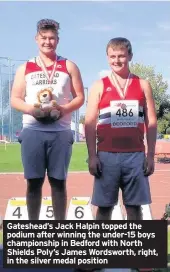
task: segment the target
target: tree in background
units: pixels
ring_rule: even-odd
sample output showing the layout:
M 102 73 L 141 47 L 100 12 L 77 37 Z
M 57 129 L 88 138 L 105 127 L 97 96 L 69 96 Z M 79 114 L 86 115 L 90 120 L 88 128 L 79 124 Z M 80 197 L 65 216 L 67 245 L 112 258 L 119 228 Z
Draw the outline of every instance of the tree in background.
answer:
M 163 76 L 159 73 L 155 73 L 154 67 L 150 66 L 146 66 L 142 64 L 136 63 L 131 63 L 130 67 L 130 71 L 144 79 L 147 79 L 150 83 L 151 84 L 155 101 L 156 108 L 158 121 L 158 132 L 166 135 L 166 131 L 169 126 L 170 128 L 170 114 L 167 113 L 170 111 L 170 98 L 168 94 L 166 92 L 168 88 L 168 82 L 163 80 Z
M 170 134 L 170 102 L 168 98 L 166 101 L 162 102 L 159 108 L 159 110 L 157 114 L 159 128 L 158 126 L 159 130 L 160 128 L 160 133 L 165 134 Z

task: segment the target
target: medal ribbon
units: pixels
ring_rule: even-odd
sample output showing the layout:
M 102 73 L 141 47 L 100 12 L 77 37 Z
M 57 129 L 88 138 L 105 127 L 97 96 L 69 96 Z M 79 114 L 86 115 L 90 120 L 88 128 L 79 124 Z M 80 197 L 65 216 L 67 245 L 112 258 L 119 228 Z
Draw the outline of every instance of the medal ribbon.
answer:
M 55 70 L 57 65 L 57 61 L 55 61 L 53 68 L 53 69 L 50 76 L 49 77 L 49 73 L 40 57 L 38 57 L 38 58 L 41 68 L 49 82 L 49 84 L 51 84 L 54 76 Z
M 116 77 L 113 72 L 111 75 L 114 82 L 116 88 L 119 94 L 122 98 L 125 98 L 125 96 L 127 92 L 128 85 L 129 83 L 131 73 L 130 75 L 130 72 L 126 81 L 125 87 L 122 89 L 124 90 L 122 90 L 118 81 L 116 78 Z

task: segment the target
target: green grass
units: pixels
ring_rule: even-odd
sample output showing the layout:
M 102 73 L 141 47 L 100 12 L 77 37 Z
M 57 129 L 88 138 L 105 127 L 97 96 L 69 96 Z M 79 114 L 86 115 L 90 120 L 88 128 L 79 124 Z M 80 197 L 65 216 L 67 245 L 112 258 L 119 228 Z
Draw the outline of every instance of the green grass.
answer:
M 21 160 L 20 148 L 20 144 L 16 143 L 17 144 L 7 144 L 7 147 L 5 151 L 5 146 L 2 144 L 0 144 L 0 172 L 23 172 L 23 168 Z M 84 143 L 75 143 L 73 146 L 73 151 L 69 169 L 69 171 L 87 171 L 87 165 L 86 161 L 87 157 L 87 151 L 86 144 Z
M 86 171 L 88 170 L 88 166 L 86 162 L 87 156 L 87 148 L 85 143 L 75 143 L 73 146 L 73 151 L 71 160 L 70 164 L 69 171 Z

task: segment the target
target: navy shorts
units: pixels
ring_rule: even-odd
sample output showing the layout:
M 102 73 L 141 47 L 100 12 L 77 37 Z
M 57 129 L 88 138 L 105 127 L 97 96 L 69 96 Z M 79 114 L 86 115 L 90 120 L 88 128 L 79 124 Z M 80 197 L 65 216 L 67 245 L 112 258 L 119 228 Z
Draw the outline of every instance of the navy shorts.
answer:
M 143 169 L 145 156 L 144 152 L 124 153 L 98 152 L 98 154 L 102 167 L 102 174 L 101 178 L 95 178 L 94 183 L 92 199 L 92 204 L 96 206 L 104 207 L 108 207 L 116 205 L 118 201 L 119 189 L 121 189 L 122 193 L 123 201 L 124 205 L 143 205 L 151 203 L 151 198 L 149 182 L 148 177 L 144 176 L 144 172 Z
M 21 145 L 21 154 L 24 171 L 25 180 L 26 179 L 44 178 L 46 173 L 50 177 L 61 180 L 65 180 L 67 176 L 68 169 L 72 153 L 72 145 L 74 141 L 73 134 L 71 130 L 67 130 L 54 132 L 46 132 L 27 128 L 23 128 L 20 135 L 18 139 Z

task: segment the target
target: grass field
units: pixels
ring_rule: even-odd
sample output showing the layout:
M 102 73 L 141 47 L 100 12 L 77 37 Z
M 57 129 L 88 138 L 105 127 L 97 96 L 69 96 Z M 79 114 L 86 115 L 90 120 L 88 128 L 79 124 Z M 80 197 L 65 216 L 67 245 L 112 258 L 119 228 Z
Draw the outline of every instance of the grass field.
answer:
M 4 144 L 0 144 L 0 172 L 23 172 L 23 168 L 21 160 L 20 148 L 20 144 L 16 143 L 17 144 L 7 144 L 6 151 Z M 75 143 L 73 146 L 73 151 L 69 169 L 69 171 L 87 171 L 87 165 L 86 161 L 87 157 L 87 149 L 85 143 Z

